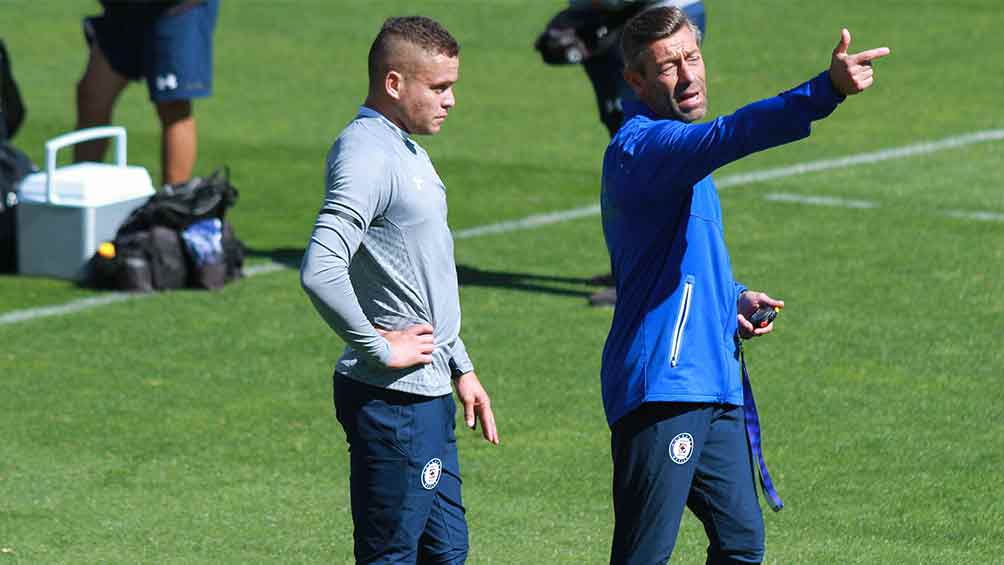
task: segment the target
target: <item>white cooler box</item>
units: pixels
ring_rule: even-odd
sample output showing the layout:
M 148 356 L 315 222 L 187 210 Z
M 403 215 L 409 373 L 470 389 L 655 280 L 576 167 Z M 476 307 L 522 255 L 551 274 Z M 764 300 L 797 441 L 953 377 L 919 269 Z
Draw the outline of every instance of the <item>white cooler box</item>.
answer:
M 120 127 L 99 127 L 77 131 L 54 138 L 46 143 L 46 171 L 28 175 L 19 187 L 19 203 L 17 223 L 18 269 L 21 275 L 47 276 L 80 281 L 86 276 L 88 262 L 102 242 L 114 239 L 116 231 L 133 210 L 146 202 L 155 192 L 146 168 L 126 165 L 126 130 Z M 116 164 L 81 163 L 56 169 L 56 153 L 60 148 L 103 137 L 116 137 Z

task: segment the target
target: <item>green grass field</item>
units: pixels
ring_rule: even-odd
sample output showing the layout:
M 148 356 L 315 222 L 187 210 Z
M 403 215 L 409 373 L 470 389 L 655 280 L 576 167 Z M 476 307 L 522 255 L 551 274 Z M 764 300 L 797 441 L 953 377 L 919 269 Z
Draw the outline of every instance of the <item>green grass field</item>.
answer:
M 1004 564 L 1004 408 L 1004 268 L 1004 141 L 988 141 L 870 164 L 859 164 L 722 188 L 722 203 L 736 278 L 788 302 L 773 336 L 748 344 L 747 352 L 765 427 L 766 455 L 788 508 L 767 514 L 768 564 Z M 249 277 L 216 293 L 174 292 L 0 326 L 0 563 L 346 563 L 352 561 L 346 447 L 331 405 L 330 372 L 343 346 L 313 311 L 292 269 Z M 463 43 L 458 105 L 439 136 L 422 139 L 450 190 L 451 225 L 457 230 L 594 205 L 606 133 L 595 117 L 591 90 L 582 69 L 545 67 L 530 45 L 562 1 L 526 0 L 274 2 L 224 0 L 217 29 L 214 96 L 195 105 L 200 127 L 200 174 L 227 163 L 242 196 L 231 217 L 258 265 L 274 259 L 296 263 L 323 194 L 323 155 L 365 95 L 365 52 L 383 17 L 420 12 L 442 20 Z M 609 436 L 599 398 L 598 367 L 611 312 L 587 307 L 588 278 L 608 269 L 597 215 L 530 229 L 457 239 L 456 260 L 462 268 L 465 342 L 494 401 L 502 442 L 496 449 L 465 430 L 459 438 L 472 545 L 471 564 L 604 563 L 611 533 Z M 706 47 L 712 115 L 790 87 L 825 69 L 842 25 L 853 32 L 852 51 L 888 44 L 894 54 L 877 64 L 877 86 L 816 125 L 810 139 L 748 158 L 717 173 L 719 178 L 1004 128 L 1004 66 L 999 35 L 1004 19 L 997 0 L 813 2 L 710 0 Z M 15 143 L 41 162 L 43 141 L 73 128 L 73 88 L 86 62 L 79 17 L 98 10 L 98 2 L 0 0 L 3 31 L 30 114 Z M 115 122 L 128 128 L 130 160 L 160 177 L 158 127 L 144 87 L 136 85 L 119 102 Z M 0 276 L 0 316 L 100 295 L 62 281 Z M 698 522 L 687 515 L 672 564 L 704 564 L 705 535 Z M 870 208 L 806 204 L 797 195 L 870 202 Z M 985 212 L 981 219 L 947 212 Z

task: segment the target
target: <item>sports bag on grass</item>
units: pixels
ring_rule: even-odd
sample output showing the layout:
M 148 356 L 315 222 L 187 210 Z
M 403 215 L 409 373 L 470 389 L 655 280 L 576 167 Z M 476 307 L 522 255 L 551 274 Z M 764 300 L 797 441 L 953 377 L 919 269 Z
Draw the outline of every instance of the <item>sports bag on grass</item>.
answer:
M 148 202 L 133 212 L 125 221 L 119 231 L 123 233 L 145 229 L 156 224 L 177 230 L 181 230 L 198 221 L 210 218 L 224 219 L 226 210 L 236 203 L 239 194 L 237 190 L 229 181 L 229 168 L 224 167 L 205 178 L 197 177 L 187 182 L 174 185 L 167 185 L 151 197 Z
M 92 264 L 93 281 L 96 286 L 131 291 L 169 290 L 186 287 L 216 289 L 241 276 L 245 252 L 244 244 L 237 238 L 231 225 L 224 218 L 226 210 L 236 202 L 239 191 L 229 183 L 229 170 L 224 168 L 205 178 L 196 178 L 186 183 L 166 186 L 130 215 L 119 229 L 110 247 L 99 249 Z

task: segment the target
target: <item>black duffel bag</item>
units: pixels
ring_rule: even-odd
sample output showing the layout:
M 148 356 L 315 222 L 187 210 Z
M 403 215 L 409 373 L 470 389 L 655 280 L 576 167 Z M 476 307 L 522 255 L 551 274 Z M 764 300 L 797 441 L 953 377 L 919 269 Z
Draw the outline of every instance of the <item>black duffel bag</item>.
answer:
M 236 203 L 240 192 L 229 182 L 229 168 L 224 167 L 205 178 L 197 177 L 187 182 L 173 185 L 166 185 L 127 218 L 119 230 L 120 234 L 149 228 L 156 225 L 182 230 L 192 224 L 201 220 L 213 218 L 223 219 L 227 210 Z
M 130 215 L 119 229 L 113 242 L 100 248 L 92 263 L 92 281 L 96 286 L 131 291 L 167 290 L 187 287 L 215 289 L 242 275 L 245 247 L 235 234 L 232 225 L 225 220 L 225 213 L 238 199 L 238 191 L 229 181 L 229 170 L 224 167 L 206 178 L 196 178 L 184 183 L 166 186 Z

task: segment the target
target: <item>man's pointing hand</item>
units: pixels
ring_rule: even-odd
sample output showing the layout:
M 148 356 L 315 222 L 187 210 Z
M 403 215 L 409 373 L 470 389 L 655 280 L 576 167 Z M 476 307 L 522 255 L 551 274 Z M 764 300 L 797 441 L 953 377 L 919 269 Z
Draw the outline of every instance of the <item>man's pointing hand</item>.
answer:
M 849 32 L 845 27 L 841 32 L 841 37 L 832 55 L 829 73 L 831 81 L 838 92 L 845 96 L 857 94 L 870 87 L 874 81 L 872 61 L 885 56 L 891 52 L 889 48 L 883 47 L 868 50 L 854 54 L 847 53 L 852 38 Z

